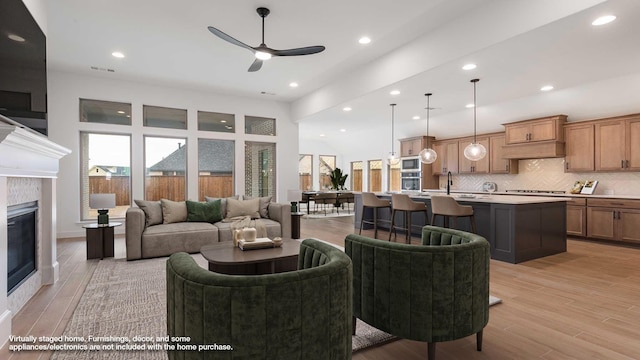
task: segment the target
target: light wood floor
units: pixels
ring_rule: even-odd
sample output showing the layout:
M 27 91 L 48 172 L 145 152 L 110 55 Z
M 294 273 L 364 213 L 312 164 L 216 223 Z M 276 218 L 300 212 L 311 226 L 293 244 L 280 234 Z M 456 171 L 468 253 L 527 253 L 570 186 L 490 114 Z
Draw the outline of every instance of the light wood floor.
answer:
M 569 240 L 567 253 L 557 255 L 516 265 L 495 261 L 491 263 L 491 294 L 503 298 L 503 303 L 491 308 L 489 324 L 484 331 L 483 352 L 475 351 L 475 336 L 437 345 L 436 355 L 439 360 L 456 359 L 640 359 L 640 249 L 578 240 Z M 38 293 L 13 319 L 12 334 L 17 335 L 61 335 L 97 264 L 97 260 L 86 261 L 84 238 L 58 240 L 58 256 L 60 264 L 60 280 L 55 285 L 43 287 Z M 353 218 L 302 219 L 302 238 L 314 237 L 344 246 L 344 237 L 353 231 Z M 402 359 L 426 359 L 426 343 L 406 340 L 399 340 L 353 354 L 355 360 Z M 0 359 L 49 359 L 49 353 L 31 353 L 11 354 L 6 346 L 0 350 Z M 116 238 L 116 257 L 125 257 L 124 238 Z M 379 238 L 386 239 L 387 232 L 378 233 Z M 365 231 L 366 235 L 373 236 L 373 231 Z

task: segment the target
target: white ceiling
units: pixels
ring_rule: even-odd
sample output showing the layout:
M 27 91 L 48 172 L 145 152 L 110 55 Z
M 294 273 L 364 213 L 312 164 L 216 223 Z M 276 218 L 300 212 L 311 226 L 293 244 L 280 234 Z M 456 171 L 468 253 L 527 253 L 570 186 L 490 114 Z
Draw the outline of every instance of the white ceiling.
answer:
M 320 140 L 343 152 L 346 135 L 352 139 L 355 134 L 380 133 L 387 137 L 390 129 L 390 103 L 396 103 L 396 137 L 416 136 L 425 133 L 425 92 L 433 92 L 430 133 L 438 138 L 469 135 L 473 132 L 473 111 L 464 107 L 473 100 L 472 78 L 478 78 L 478 132 L 501 131 L 501 123 L 561 113 L 567 114 L 570 121 L 640 112 L 640 46 L 635 38 L 640 32 L 640 0 L 402 0 L 394 1 L 348 0 L 277 0 L 249 1 L 227 0 L 135 0 L 57 0 L 49 6 L 48 31 L 48 62 L 51 69 L 113 78 L 290 102 L 294 120 L 300 121 L 300 139 Z M 265 62 L 261 70 L 254 73 L 246 72 L 254 57 L 250 52 L 219 39 L 206 29 L 212 25 L 252 47 L 260 44 L 261 20 L 254 10 L 262 5 L 272 10 L 265 23 L 265 43 L 276 50 L 323 44 L 327 49 L 320 54 L 292 57 L 277 57 Z M 607 13 L 617 15 L 617 21 L 597 28 L 589 25 L 594 18 Z M 363 34 L 372 37 L 372 43 L 363 47 L 357 41 Z M 465 71 L 460 67 L 468 62 L 477 63 L 477 70 Z M 539 90 L 544 84 L 554 84 L 555 90 L 543 93 Z M 118 60 L 109 54 L 121 50 L 127 57 Z M 390 89 L 400 89 L 401 95 L 389 96 Z M 301 85 L 294 89 L 287 85 L 294 80 Z M 91 67 L 115 70 L 111 72 L 91 70 Z M 344 106 L 353 107 L 352 112 L 341 111 Z M 417 114 L 422 120 L 411 120 Z

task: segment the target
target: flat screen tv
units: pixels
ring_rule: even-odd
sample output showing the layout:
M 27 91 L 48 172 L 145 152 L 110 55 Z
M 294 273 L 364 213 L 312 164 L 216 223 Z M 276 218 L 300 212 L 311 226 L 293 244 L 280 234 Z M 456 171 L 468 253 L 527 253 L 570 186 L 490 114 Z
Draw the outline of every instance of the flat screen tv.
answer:
M 22 0 L 0 0 L 0 114 L 47 136 L 47 81 L 46 58 L 46 38 L 43 32 L 24 4 Z

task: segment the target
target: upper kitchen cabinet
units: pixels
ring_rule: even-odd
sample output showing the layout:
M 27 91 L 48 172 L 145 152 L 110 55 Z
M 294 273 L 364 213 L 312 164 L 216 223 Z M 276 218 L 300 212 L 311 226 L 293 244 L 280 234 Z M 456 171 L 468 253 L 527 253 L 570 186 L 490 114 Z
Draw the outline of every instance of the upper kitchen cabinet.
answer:
M 490 155 L 489 137 L 481 137 L 477 136 L 476 141 L 480 144 L 484 146 L 487 151 L 487 155 L 482 159 L 478 161 L 472 161 L 468 159 L 464 156 L 464 148 L 474 141 L 472 137 L 458 140 L 458 157 L 459 155 L 458 170 L 460 174 L 465 173 L 484 174 L 489 173 Z
M 575 124 L 567 124 L 564 129 L 565 137 L 565 172 L 583 172 L 594 171 L 595 167 L 595 162 L 594 158 L 595 150 L 595 128 L 593 123 L 577 123 Z
M 557 115 L 549 117 L 528 120 L 505 124 L 503 124 L 505 128 L 506 144 L 503 148 L 503 157 L 506 159 L 521 159 L 544 158 L 561 157 L 565 155 L 564 137 L 563 126 L 566 123 L 567 115 Z
M 595 171 L 640 171 L 640 114 L 632 115 L 614 118 L 603 121 L 599 121 L 595 123 Z
M 435 175 L 446 175 L 449 171 L 454 174 L 458 173 L 458 140 L 452 141 L 444 141 L 434 142 L 432 145 L 437 154 L 437 159 L 432 165 L 432 173 Z
M 418 137 L 403 139 L 401 141 L 401 151 L 400 157 L 407 157 L 418 156 L 420 152 L 423 148 L 423 138 L 427 137 Z
M 521 121 L 507 124 L 505 124 L 506 145 L 532 142 L 556 140 L 559 141 L 563 141 L 562 127 L 565 122 L 567 117 L 564 115 L 557 115 L 557 116 Z
M 506 143 L 506 137 L 504 133 L 494 135 L 489 136 L 489 142 L 488 155 L 490 167 L 490 173 L 497 174 L 518 174 L 518 160 L 510 159 L 505 159 L 503 156 L 503 152 L 502 148 Z

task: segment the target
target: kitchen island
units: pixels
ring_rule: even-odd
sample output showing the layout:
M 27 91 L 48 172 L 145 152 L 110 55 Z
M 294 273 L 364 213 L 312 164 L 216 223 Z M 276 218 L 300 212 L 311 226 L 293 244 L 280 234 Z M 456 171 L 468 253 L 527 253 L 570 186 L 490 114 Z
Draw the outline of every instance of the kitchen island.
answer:
M 461 205 L 469 205 L 473 207 L 478 234 L 486 238 L 490 243 L 490 248 L 492 259 L 513 263 L 517 263 L 559 253 L 566 252 L 566 202 L 570 198 L 558 197 L 523 196 L 505 195 L 452 194 Z M 363 213 L 361 194 L 355 193 L 355 230 L 359 229 Z M 429 214 L 429 222 L 431 215 L 431 195 L 427 193 L 413 193 L 408 195 L 414 200 L 426 203 Z M 470 220 L 466 218 L 459 218 L 455 228 L 471 232 Z M 413 213 L 411 221 L 413 225 L 421 226 L 425 224 L 424 215 L 419 213 Z M 390 211 L 380 210 L 378 220 L 390 220 Z M 378 198 L 391 200 L 391 193 L 377 193 Z M 395 221 L 401 224 L 404 220 L 404 213 L 397 213 Z M 439 216 L 434 226 L 444 226 L 444 219 Z M 372 210 L 368 208 L 364 218 L 372 219 Z M 379 227 L 388 229 L 388 222 L 381 221 Z M 420 229 L 416 227 L 411 231 L 415 235 L 420 236 Z

